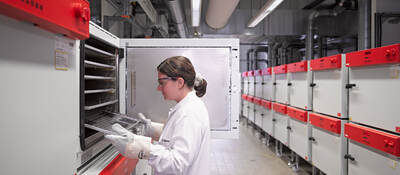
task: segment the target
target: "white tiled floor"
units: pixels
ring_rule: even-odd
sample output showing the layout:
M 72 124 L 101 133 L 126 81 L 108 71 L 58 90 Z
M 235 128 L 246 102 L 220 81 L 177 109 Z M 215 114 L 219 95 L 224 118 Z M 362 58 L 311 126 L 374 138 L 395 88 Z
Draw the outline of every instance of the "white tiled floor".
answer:
M 301 170 L 297 173 L 292 172 L 285 161 L 277 157 L 266 145 L 262 143 L 260 139 L 257 139 L 251 127 L 246 127 L 242 121 L 240 129 L 240 138 L 235 140 L 235 139 L 230 140 L 224 139 L 213 139 L 211 145 L 212 171 L 212 175 L 278 175 L 309 174 L 303 170 Z

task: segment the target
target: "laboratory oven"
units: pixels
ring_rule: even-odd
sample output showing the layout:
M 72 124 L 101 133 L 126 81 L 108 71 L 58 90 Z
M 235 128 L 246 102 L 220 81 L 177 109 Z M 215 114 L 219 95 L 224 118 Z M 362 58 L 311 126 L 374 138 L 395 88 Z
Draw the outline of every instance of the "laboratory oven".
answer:
M 250 106 L 249 106 L 251 102 L 250 101 L 250 96 L 246 94 L 245 97 L 245 105 L 244 109 L 245 107 L 244 112 L 246 118 L 249 119 L 248 117 L 249 115 L 249 110 Z
M 118 123 L 134 133 L 139 134 L 145 134 L 143 131 L 143 124 L 139 120 L 125 114 L 124 104 L 125 104 L 124 95 L 120 95 L 125 89 L 119 86 L 125 86 L 124 79 L 124 71 L 125 63 L 120 61 L 123 54 L 119 48 L 119 38 L 93 23 L 91 21 L 89 26 L 90 32 L 90 39 L 80 41 L 79 82 L 80 103 L 79 108 L 79 149 L 76 154 L 77 175 L 96 174 L 113 174 L 120 172 L 131 173 L 139 160 L 133 159 L 129 159 L 118 153 L 108 140 L 104 139 L 104 134 L 109 133 L 113 124 Z
M 262 128 L 264 112 L 264 107 L 262 105 L 262 99 L 257 97 L 256 96 L 254 100 L 255 112 L 255 117 L 254 122 L 258 127 Z
M 275 84 L 274 86 L 275 80 L 275 76 L 276 75 L 272 74 L 272 68 L 266 68 L 262 70 L 263 80 L 262 86 L 263 88 L 263 98 L 270 101 L 274 101 L 275 97 Z
M 355 175 L 362 174 L 369 175 L 381 174 L 390 175 L 396 175 L 400 174 L 400 169 L 399 165 L 400 161 L 400 136 L 369 127 L 353 123 L 345 124 L 345 137 L 349 138 L 349 143 L 348 154 L 345 155 L 345 157 L 348 161 L 348 175 Z
M 245 96 L 243 100 L 243 109 L 242 107 L 243 112 L 243 116 L 247 118 L 248 114 L 248 103 L 247 99 L 248 91 L 249 84 L 247 75 L 249 74 L 247 72 L 243 72 L 242 74 L 243 78 L 243 87 L 242 91 Z
M 138 120 L 124 114 L 126 112 L 120 110 L 121 99 L 119 95 L 120 87 L 120 55 L 119 42 L 119 38 L 110 33 L 102 28 L 91 22 L 90 25 L 90 38 L 80 42 L 80 69 L 79 73 L 80 81 L 80 120 L 79 129 L 80 146 L 81 150 L 78 153 L 79 174 L 84 174 L 88 172 L 97 171 L 101 172 L 113 158 L 117 159 L 118 153 L 111 146 L 110 142 L 104 138 L 104 134 L 101 129 L 110 131 L 112 124 L 117 123 L 137 134 L 142 134 L 140 128 L 143 125 Z M 102 152 L 109 152 L 109 156 L 98 156 Z M 104 167 L 96 165 L 101 163 Z M 134 161 L 126 160 L 134 163 Z
M 309 86 L 311 78 L 311 72 L 308 72 L 308 61 L 302 61 L 300 62 L 292 63 L 287 65 L 289 81 L 288 86 L 289 96 L 288 94 L 289 101 L 289 105 L 292 106 L 306 110 L 311 108 L 308 106 L 308 102 L 309 90 L 310 86 Z
M 259 70 L 255 70 L 255 85 L 254 83 L 255 89 L 255 98 L 254 107 L 255 111 L 254 118 L 254 122 L 257 126 L 261 128 L 262 126 L 262 119 L 263 107 L 261 106 L 261 102 L 263 94 L 263 84 L 262 86 L 263 80 L 262 71 L 261 69 Z
M 249 89 L 250 86 L 249 77 L 251 73 L 251 71 L 247 71 L 246 73 L 246 77 L 247 87 L 245 90 L 246 94 L 247 99 L 246 97 L 245 108 L 245 112 L 246 116 L 245 116 L 248 120 L 249 118 L 249 113 L 251 102 L 250 100 Z
M 254 114 L 254 124 L 259 127 L 262 128 L 262 123 L 264 122 L 262 122 L 264 114 L 264 107 L 262 105 L 262 99 L 257 97 L 254 100 L 254 106 L 256 110 Z
M 345 54 L 331 56 L 315 59 L 310 61 L 310 68 L 313 73 L 313 81 L 310 85 L 313 89 L 312 96 L 313 102 L 313 111 L 340 118 L 349 118 L 346 114 L 347 110 L 348 96 L 348 89 L 345 87 L 348 83 L 348 68 L 344 66 L 345 60 Z
M 272 106 L 272 102 L 264 99 L 263 98 L 262 102 L 261 102 L 264 109 L 263 110 L 262 128 L 265 132 L 272 136 L 273 135 L 274 126 L 273 115 Z
M 360 51 L 346 54 L 346 65 L 349 69 L 349 82 L 346 87 L 350 89 L 349 100 L 349 117 L 351 121 L 393 132 L 400 134 L 400 119 L 398 116 L 400 109 L 398 106 L 398 100 L 400 99 L 400 95 L 399 91 L 400 87 L 400 44 L 396 44 L 388 46 Z
M 254 104 L 255 98 L 254 96 L 250 96 L 249 94 L 248 99 L 248 119 L 252 122 L 254 123 L 254 121 L 255 107 L 254 109 L 255 105 Z
M 277 66 L 273 68 L 273 72 L 275 76 L 275 82 L 273 83 L 275 86 L 275 101 L 284 104 L 288 104 L 288 83 L 287 70 L 287 66 L 286 64 L 284 65 Z
M 349 84 L 346 86 L 350 89 L 349 96 L 349 118 L 351 123 L 345 125 L 345 135 L 349 140 L 349 152 L 347 156 L 349 163 L 349 174 L 400 174 L 400 169 L 398 165 L 400 162 L 400 121 L 397 116 L 399 111 L 397 106 L 399 83 L 400 44 L 396 44 L 388 46 L 360 51 L 350 53 L 346 54 L 346 66 L 349 67 Z
M 254 78 L 255 80 L 254 84 L 255 88 L 255 97 L 262 98 L 263 96 L 263 87 L 262 89 L 263 81 L 262 70 L 255 70 L 254 73 L 255 71 L 254 75 L 255 74 Z
M 242 117 L 248 118 L 247 117 L 248 113 L 247 104 L 247 95 L 245 94 L 243 94 L 241 95 L 242 109 L 241 113 Z
M 289 116 L 289 123 L 288 127 L 289 137 L 289 145 L 290 149 L 297 153 L 301 157 L 306 160 L 309 160 L 310 157 L 309 146 L 310 143 L 308 139 L 309 138 L 308 119 L 308 115 L 307 111 L 297 108 L 287 106 L 287 116 Z
M 248 119 L 249 107 L 249 80 L 248 75 L 249 77 L 249 71 L 247 71 L 242 73 L 243 79 L 243 87 L 242 91 L 243 93 L 242 97 L 243 103 L 243 109 L 242 107 L 243 112 L 242 113 L 244 118 Z
M 311 142 L 311 148 L 312 164 L 318 168 L 325 173 L 328 174 L 347 175 L 347 159 L 344 158 L 345 154 L 347 154 L 347 139 L 343 135 L 344 125 L 348 121 L 337 118 L 317 113 L 309 112 L 309 122 L 312 126 L 312 135 L 309 139 Z
M 248 115 L 248 119 L 254 123 L 255 111 L 255 107 L 253 99 L 255 98 L 255 72 L 253 69 L 251 72 L 250 70 L 248 74 L 249 82 L 249 96 L 251 97 L 248 104 L 248 110 L 249 108 Z
M 257 71 L 252 70 L 248 72 L 249 89 L 249 95 L 253 96 L 257 95 L 255 93 L 255 72 Z
M 287 114 L 287 106 L 283 104 L 278 103 L 274 103 L 273 102 L 272 107 L 274 111 L 274 115 L 273 119 L 274 123 L 274 134 L 273 136 L 282 143 L 287 146 L 289 146 L 288 137 L 288 127 L 289 123 Z
M 242 75 L 242 80 L 243 84 L 242 89 L 243 87 L 242 92 L 242 116 L 246 118 L 247 118 L 248 114 L 248 107 L 247 109 L 248 104 L 247 100 L 248 88 L 248 83 L 247 72 L 243 72 Z
M 214 138 L 238 138 L 239 130 L 240 81 L 239 62 L 239 39 L 121 39 L 121 45 L 126 51 L 125 57 L 127 61 L 127 70 L 126 109 L 128 115 L 133 115 L 141 111 L 153 121 L 160 122 L 166 122 L 169 109 L 173 107 L 176 103 L 172 101 L 165 101 L 160 92 L 156 90 L 158 85 L 156 67 L 165 59 L 174 56 L 184 56 L 190 59 L 194 66 L 196 72 L 202 75 L 207 81 L 207 92 L 202 98 L 208 110 L 210 119 L 211 136 Z M 252 116 L 250 109 L 248 118 L 254 118 L 254 110 Z M 254 83 L 254 75 L 252 75 L 249 81 Z M 250 84 L 249 89 L 254 88 L 254 84 Z M 250 92 L 250 95 L 255 95 Z M 253 103 L 248 103 L 253 106 Z
M 32 174 L 66 174 L 73 175 L 76 171 L 77 166 L 76 159 L 76 153 L 79 147 L 79 41 L 89 37 L 89 23 L 90 15 L 89 4 L 86 0 L 64 1 L 20 1 L 0 0 L 0 80 L 2 85 L 0 89 L 0 130 L 2 134 L 0 166 L 0 174 L 9 175 Z

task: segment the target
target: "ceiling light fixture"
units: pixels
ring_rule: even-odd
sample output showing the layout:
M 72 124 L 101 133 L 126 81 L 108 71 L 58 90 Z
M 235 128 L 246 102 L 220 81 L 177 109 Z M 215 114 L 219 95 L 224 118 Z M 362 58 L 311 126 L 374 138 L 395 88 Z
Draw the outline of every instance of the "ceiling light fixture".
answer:
M 192 22 L 192 26 L 195 27 L 199 27 L 200 23 L 201 11 L 201 0 L 191 0 L 191 6 Z
M 258 14 L 251 19 L 248 24 L 247 27 L 254 27 L 260 22 L 269 14 L 284 1 L 282 0 L 271 0 L 267 1 L 260 11 L 259 10 Z

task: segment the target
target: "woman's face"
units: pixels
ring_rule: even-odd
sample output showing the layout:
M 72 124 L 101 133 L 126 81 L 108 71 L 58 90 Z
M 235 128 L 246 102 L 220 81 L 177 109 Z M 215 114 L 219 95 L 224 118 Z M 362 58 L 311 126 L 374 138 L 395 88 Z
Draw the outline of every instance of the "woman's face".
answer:
M 161 92 L 165 100 L 176 100 L 176 94 L 178 93 L 178 89 L 179 89 L 177 81 L 172 79 L 166 75 L 159 72 L 158 73 L 158 85 L 157 90 Z

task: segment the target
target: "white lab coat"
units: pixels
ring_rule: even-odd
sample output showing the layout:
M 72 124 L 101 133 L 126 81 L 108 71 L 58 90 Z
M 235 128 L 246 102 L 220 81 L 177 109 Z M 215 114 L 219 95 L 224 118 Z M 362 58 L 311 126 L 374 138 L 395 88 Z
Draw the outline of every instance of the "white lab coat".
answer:
M 155 171 L 155 175 L 210 175 L 210 128 L 208 112 L 202 100 L 196 96 L 195 91 L 192 91 L 186 95 L 183 99 L 172 108 L 170 110 L 168 118 L 160 137 L 159 144 L 152 144 L 149 159 L 149 163 Z

